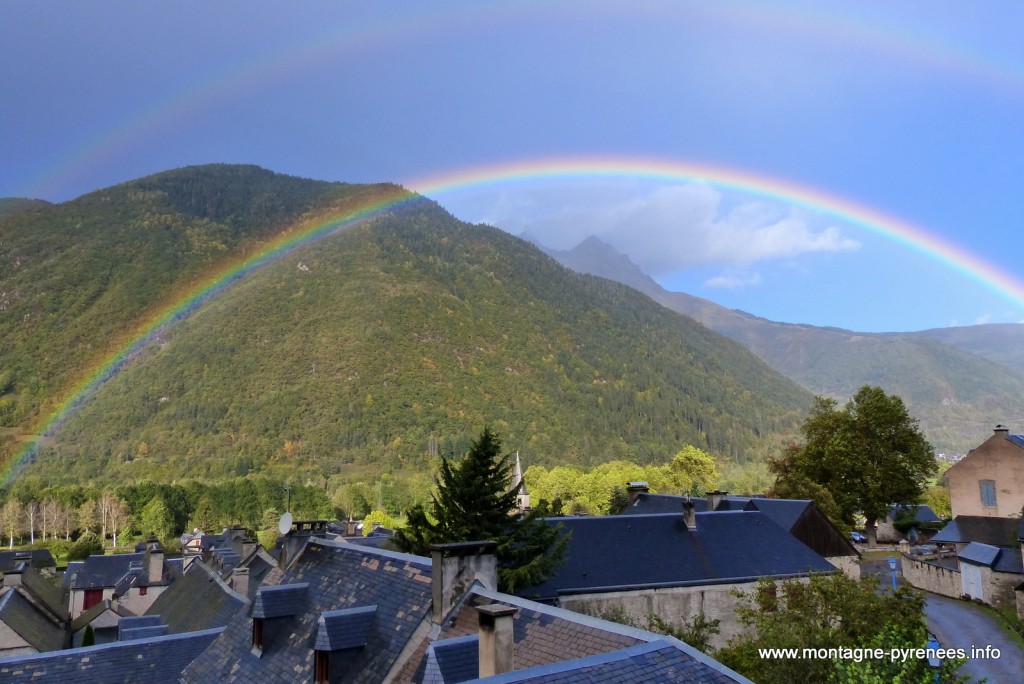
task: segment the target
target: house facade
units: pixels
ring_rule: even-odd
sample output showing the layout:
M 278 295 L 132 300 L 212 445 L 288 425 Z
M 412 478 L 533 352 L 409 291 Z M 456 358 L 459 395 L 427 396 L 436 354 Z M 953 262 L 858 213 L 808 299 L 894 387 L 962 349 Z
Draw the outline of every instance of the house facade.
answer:
M 997 425 L 992 436 L 947 470 L 945 476 L 949 489 L 953 516 L 969 515 L 974 516 L 1009 517 L 1019 516 L 1024 505 L 1024 435 L 1010 433 L 1006 426 Z

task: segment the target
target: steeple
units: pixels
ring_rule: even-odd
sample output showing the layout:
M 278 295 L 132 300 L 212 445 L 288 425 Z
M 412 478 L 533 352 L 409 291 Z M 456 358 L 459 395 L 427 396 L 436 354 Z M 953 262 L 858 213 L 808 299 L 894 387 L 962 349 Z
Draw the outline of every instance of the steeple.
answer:
M 530 508 L 530 496 L 527 487 L 523 478 L 523 474 L 519 454 L 517 450 L 516 454 L 514 468 L 512 476 L 512 482 L 517 492 L 517 500 L 520 511 L 524 511 Z

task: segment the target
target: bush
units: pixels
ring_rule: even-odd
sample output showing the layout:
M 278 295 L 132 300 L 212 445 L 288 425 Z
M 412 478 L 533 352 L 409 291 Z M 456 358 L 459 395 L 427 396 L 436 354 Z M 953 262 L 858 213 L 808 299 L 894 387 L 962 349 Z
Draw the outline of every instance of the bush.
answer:
M 70 548 L 67 555 L 69 561 L 74 561 L 83 560 L 92 555 L 101 555 L 105 552 L 101 541 L 95 533 L 88 532 L 82 535 Z

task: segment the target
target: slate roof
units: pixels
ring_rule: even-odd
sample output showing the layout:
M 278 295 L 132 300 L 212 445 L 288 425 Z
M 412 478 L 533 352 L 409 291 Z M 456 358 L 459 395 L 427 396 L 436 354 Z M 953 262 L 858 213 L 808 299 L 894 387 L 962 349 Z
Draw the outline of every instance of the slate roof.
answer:
M 236 613 L 243 611 L 250 603 L 249 599 L 231 589 L 201 562 L 195 561 L 182 576 L 160 594 L 146 612 L 146 616 L 158 616 L 172 634 L 226 626 Z
M 930 540 L 934 543 L 961 543 L 978 542 L 994 546 L 1011 547 L 1017 547 L 1022 521 L 1015 518 L 1005 518 L 985 516 L 976 516 L 958 515 Z
M 219 635 L 221 629 L 214 629 L 180 635 L 172 635 L 72 649 L 41 654 L 14 657 L 0 660 L 0 681 L 15 684 L 19 682 L 59 682 L 65 684 L 160 684 L 177 682 L 181 671 Z
M 590 656 L 582 659 L 557 663 L 525 670 L 518 670 L 489 678 L 470 680 L 492 684 L 530 683 L 535 684 L 567 684 L 580 682 L 618 684 L 624 682 L 650 683 L 669 682 L 700 682 L 710 684 L 730 684 L 737 681 L 737 675 L 712 670 L 686 652 L 684 643 L 668 637 L 611 653 Z
M 0 551 L 0 573 L 6 573 L 14 570 L 18 562 L 22 560 L 27 560 L 30 567 L 37 568 L 55 567 L 55 562 L 50 549 L 33 549 L 27 551 L 23 550 L 13 551 L 15 550 Z
M 62 625 L 52 620 L 39 608 L 14 587 L 6 587 L 0 597 L 0 621 L 14 631 L 39 652 L 52 651 L 63 648 L 65 644 L 65 633 Z
M 356 607 L 377 605 L 377 613 L 364 648 L 352 649 L 345 654 L 346 681 L 367 682 L 381 681 L 429 612 L 431 603 L 430 562 L 427 558 L 365 548 L 341 542 L 312 538 L 286 571 L 273 570 L 259 591 L 264 594 L 270 586 L 306 583 L 308 587 L 301 612 L 290 618 L 280 618 L 285 627 L 266 637 L 263 653 L 258 657 L 252 653 L 252 617 L 249 610 L 240 611 L 227 626 L 222 636 L 183 672 L 182 680 L 188 682 L 310 682 L 313 678 L 313 651 L 320 616 L 323 612 Z
M 470 653 L 470 645 L 476 648 L 479 620 L 475 606 L 494 602 L 518 608 L 513 618 L 514 653 L 513 658 L 516 668 L 523 670 L 588 658 L 595 655 L 614 653 L 659 639 L 661 635 L 506 594 L 475 585 L 453 618 L 443 625 L 437 641 L 433 641 L 434 661 L 432 666 L 429 641 L 421 644 L 402 670 L 396 675 L 396 682 L 436 682 L 443 673 L 445 682 L 460 681 L 464 673 L 470 679 L 475 679 L 478 668 L 477 653 Z M 678 641 L 687 659 L 695 662 L 692 673 L 673 681 L 692 682 L 750 682 L 711 658 Z M 442 656 L 443 668 L 438 662 L 438 645 L 453 648 Z M 642 682 L 647 679 L 631 679 L 627 676 L 613 681 Z M 470 660 L 477 671 L 469 673 Z M 569 681 L 591 681 L 583 677 Z
M 377 605 L 326 611 L 319 615 L 314 646 L 315 650 L 328 651 L 335 651 L 344 649 L 362 647 L 367 644 L 368 636 L 376 616 Z
M 69 565 L 69 570 L 74 573 L 70 579 L 70 587 L 74 590 L 105 587 L 114 587 L 129 572 L 132 562 L 142 563 L 145 558 L 145 553 L 131 553 L 133 554 L 93 555 L 84 560 L 81 565 L 74 569 Z
M 781 499 L 759 497 L 723 496 L 715 511 L 760 511 L 770 518 L 784 530 L 790 530 L 813 503 L 809 500 Z M 675 495 L 640 493 L 633 505 L 627 508 L 625 514 L 682 513 L 682 504 L 686 497 Z M 707 497 L 693 497 L 694 511 L 699 512 L 708 512 Z
M 21 582 L 23 587 L 58 620 L 66 620 L 70 617 L 67 605 L 67 598 L 64 592 L 35 569 L 30 567 L 22 571 Z
M 428 648 L 425 672 L 422 680 L 423 684 L 456 684 L 477 678 L 479 671 L 479 639 L 477 635 L 467 635 L 433 642 Z
M 300 582 L 260 587 L 257 592 L 252 611 L 252 617 L 269 619 L 294 616 L 303 610 L 308 592 L 309 582 Z
M 1008 434 L 1007 439 L 1019 447 L 1024 448 L 1024 435 L 1020 434 Z
M 836 568 L 775 523 L 764 513 L 753 511 L 719 512 L 696 514 L 696 530 L 688 530 L 681 514 L 638 515 L 548 519 L 549 524 L 560 525 L 571 534 L 564 563 L 544 583 L 522 589 L 519 595 L 546 600 L 553 599 L 561 594 L 601 592 L 658 587 L 733 583 L 761 578 L 801 575 L 811 572 L 835 572 Z
M 958 553 L 958 558 L 961 562 L 988 567 L 994 571 L 1013 574 L 1024 574 L 1024 561 L 1019 550 L 993 546 L 977 542 L 971 542 Z
M 903 510 L 913 510 L 915 523 L 934 523 L 943 520 L 927 505 L 923 504 L 919 505 L 903 504 L 898 504 L 891 507 L 889 513 L 889 518 L 895 520 L 900 517 Z

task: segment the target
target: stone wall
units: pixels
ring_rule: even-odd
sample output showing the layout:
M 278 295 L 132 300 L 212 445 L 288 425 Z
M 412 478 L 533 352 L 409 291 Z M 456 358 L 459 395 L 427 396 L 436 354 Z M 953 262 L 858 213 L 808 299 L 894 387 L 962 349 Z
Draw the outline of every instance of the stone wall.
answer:
M 613 611 L 623 610 L 639 627 L 647 628 L 648 616 L 653 613 L 666 622 L 675 625 L 689 623 L 695 617 L 702 614 L 709 620 L 719 619 L 720 633 L 711 639 L 711 647 L 718 648 L 724 646 L 730 638 L 741 633 L 743 629 L 737 618 L 736 610 L 741 600 L 734 592 L 751 593 L 757 585 L 756 581 L 736 584 L 664 588 L 562 596 L 559 607 L 602 617 Z
M 959 598 L 963 593 L 961 574 L 958 570 L 947 568 L 927 561 L 917 560 L 905 554 L 901 554 L 902 573 L 906 580 L 914 587 L 952 598 Z
M 1024 576 L 1017 574 L 994 572 L 991 568 L 981 567 L 981 575 L 985 602 L 996 607 L 1015 606 L 1016 598 L 1013 589 L 1024 580 Z

